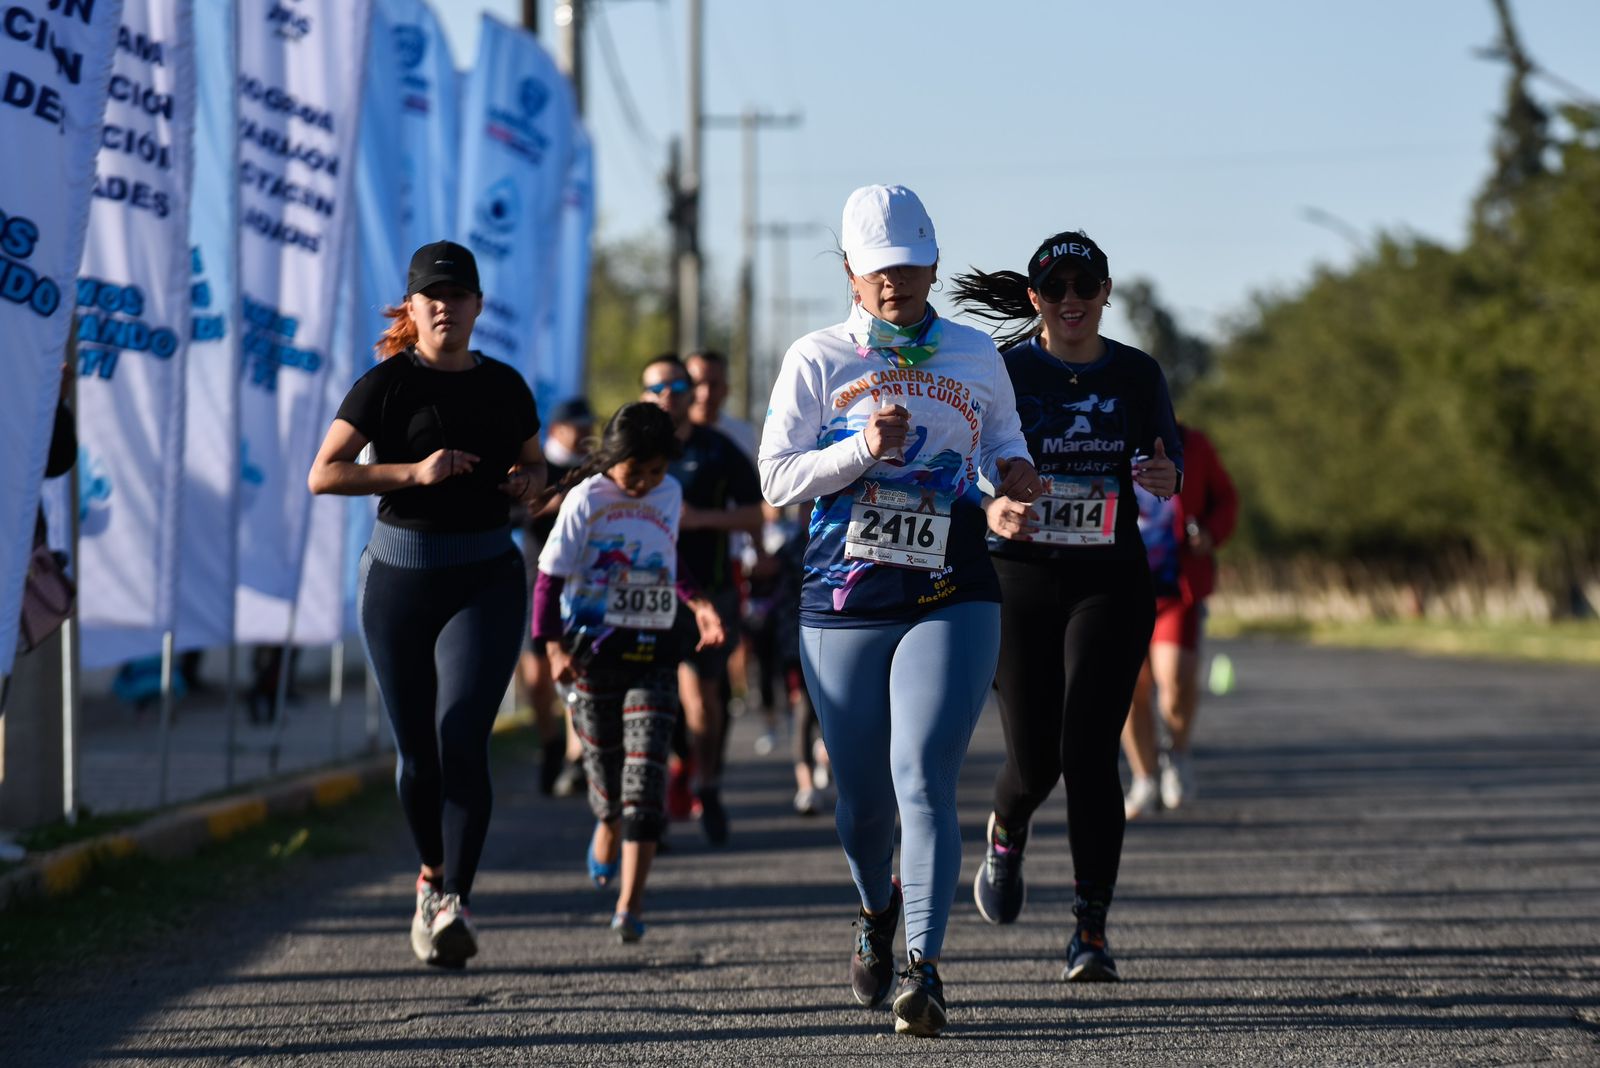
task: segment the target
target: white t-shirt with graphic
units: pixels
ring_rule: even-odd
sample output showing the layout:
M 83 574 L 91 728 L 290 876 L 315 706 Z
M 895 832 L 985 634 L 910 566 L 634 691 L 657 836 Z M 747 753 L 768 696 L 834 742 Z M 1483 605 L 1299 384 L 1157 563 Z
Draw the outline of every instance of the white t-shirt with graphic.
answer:
M 627 495 L 602 472 L 583 481 L 567 493 L 538 561 L 539 571 L 565 580 L 561 601 L 562 628 L 569 635 L 583 628 L 598 636 L 617 629 L 669 631 L 676 612 L 676 572 L 677 540 L 683 495 L 678 481 L 668 478 L 640 499 Z

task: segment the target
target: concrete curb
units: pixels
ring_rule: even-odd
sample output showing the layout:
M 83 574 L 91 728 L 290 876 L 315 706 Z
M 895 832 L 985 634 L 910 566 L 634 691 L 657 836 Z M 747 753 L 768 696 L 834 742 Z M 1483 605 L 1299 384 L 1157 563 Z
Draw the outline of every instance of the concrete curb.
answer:
M 20 867 L 0 877 L 0 911 L 22 901 L 67 895 L 78 889 L 95 867 L 138 854 L 169 860 L 191 855 L 209 843 L 224 841 L 275 816 L 299 814 L 314 808 L 333 808 L 378 782 L 393 783 L 395 754 L 385 753 L 292 779 L 262 785 L 259 789 L 217 800 L 186 805 L 158 815 L 133 828 L 73 843 L 28 859 Z
M 243 793 L 211 801 L 183 805 L 157 815 L 130 830 L 108 833 L 28 858 L 20 867 L 0 877 L 0 911 L 23 901 L 74 893 L 96 866 L 139 854 L 169 860 L 190 856 L 209 843 L 224 841 L 275 816 L 299 814 L 311 809 L 336 807 L 377 782 L 393 786 L 396 754 L 387 752 L 293 778 L 264 784 Z M 532 711 L 520 708 L 498 716 L 492 729 L 496 736 L 532 727 Z

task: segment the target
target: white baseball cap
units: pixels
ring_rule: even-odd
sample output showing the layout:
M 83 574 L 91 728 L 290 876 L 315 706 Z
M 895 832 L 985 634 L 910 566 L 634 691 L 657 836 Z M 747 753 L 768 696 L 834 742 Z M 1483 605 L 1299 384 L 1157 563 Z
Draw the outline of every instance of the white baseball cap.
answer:
M 895 266 L 931 266 L 938 261 L 938 251 L 933 224 L 920 200 L 914 192 L 900 185 L 870 185 L 855 190 L 848 198 L 843 213 L 841 244 L 851 270 L 856 274 L 872 274 Z

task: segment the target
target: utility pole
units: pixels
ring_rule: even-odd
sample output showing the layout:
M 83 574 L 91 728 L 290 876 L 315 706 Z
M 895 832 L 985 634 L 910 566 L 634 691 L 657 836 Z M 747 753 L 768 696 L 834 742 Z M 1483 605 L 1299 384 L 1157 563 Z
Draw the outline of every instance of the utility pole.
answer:
M 749 418 L 754 381 L 754 264 L 756 243 L 759 232 L 757 202 L 758 190 L 757 133 L 760 128 L 795 128 L 803 121 L 799 114 L 778 115 L 757 112 L 748 108 L 737 116 L 704 116 L 706 127 L 738 127 L 741 133 L 742 181 L 742 252 L 740 264 L 736 315 L 735 350 L 732 354 L 732 366 L 743 375 L 741 396 L 743 401 L 742 417 Z
M 557 60 L 561 69 L 568 77 L 572 87 L 576 110 L 580 118 L 585 112 L 584 69 L 582 48 L 586 0 L 558 0 L 553 13 L 553 20 L 558 32 Z
M 675 240 L 678 320 L 677 339 L 680 354 L 693 351 L 703 346 L 703 325 L 702 265 L 699 241 L 699 203 L 701 168 L 703 93 L 702 84 L 703 43 L 703 0 L 687 0 L 687 111 L 684 137 L 677 161 Z
M 672 335 L 675 340 L 683 337 L 681 278 L 679 266 L 689 242 L 681 177 L 681 141 L 676 137 L 669 139 L 667 165 L 662 177 L 667 195 L 666 216 L 671 242 L 668 282 L 670 291 L 668 308 L 672 317 Z

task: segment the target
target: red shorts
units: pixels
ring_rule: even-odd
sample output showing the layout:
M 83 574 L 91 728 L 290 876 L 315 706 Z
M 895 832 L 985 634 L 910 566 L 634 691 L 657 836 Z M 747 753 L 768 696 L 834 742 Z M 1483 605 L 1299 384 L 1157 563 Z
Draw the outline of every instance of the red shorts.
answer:
M 1185 604 L 1182 597 L 1156 597 L 1156 617 L 1151 644 L 1174 644 L 1191 653 L 1198 649 L 1204 616 L 1204 603 Z

